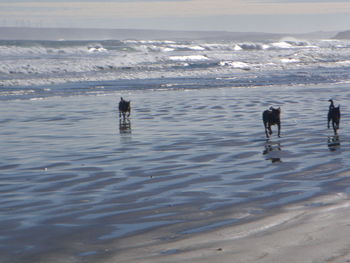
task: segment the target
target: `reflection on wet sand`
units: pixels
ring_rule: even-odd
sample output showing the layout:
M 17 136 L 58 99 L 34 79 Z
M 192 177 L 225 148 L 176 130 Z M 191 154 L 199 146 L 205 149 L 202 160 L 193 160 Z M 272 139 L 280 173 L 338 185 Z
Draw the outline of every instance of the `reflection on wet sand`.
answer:
M 264 146 L 263 155 L 267 155 L 265 157 L 266 160 L 270 160 L 273 164 L 274 163 L 282 162 L 281 158 L 277 156 L 274 153 L 281 151 L 281 146 L 279 142 L 274 142 L 267 140 Z
M 120 134 L 131 134 L 131 124 L 130 119 L 120 119 L 119 122 L 119 130 Z
M 332 151 L 332 152 L 340 149 L 340 139 L 338 135 L 333 135 L 335 136 L 329 136 L 328 139 L 327 143 L 328 147 L 329 150 Z

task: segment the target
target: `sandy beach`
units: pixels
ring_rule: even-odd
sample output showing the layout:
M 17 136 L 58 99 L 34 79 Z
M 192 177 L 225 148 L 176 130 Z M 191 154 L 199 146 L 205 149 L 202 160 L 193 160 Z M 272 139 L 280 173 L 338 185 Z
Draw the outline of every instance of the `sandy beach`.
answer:
M 161 242 L 157 241 L 158 236 L 154 233 L 133 237 L 118 246 L 125 246 L 125 250 L 121 249 L 120 254 L 105 262 L 141 262 L 145 263 L 152 262 L 198 262 L 202 263 L 217 262 L 333 262 L 350 262 L 349 237 L 350 227 L 348 218 L 350 214 L 350 203 L 344 195 L 326 197 L 311 201 L 300 206 L 293 206 L 263 219 L 232 227 L 228 227 L 182 239 L 168 242 Z
M 8 263 L 23 262 L 116 262 L 120 263 L 211 262 L 348 262 L 350 258 L 349 217 L 350 213 L 348 195 L 350 191 L 349 152 L 349 134 L 347 102 L 350 97 L 350 92 L 346 84 L 329 86 L 321 85 L 245 88 L 186 89 L 173 90 L 154 89 L 25 100 L 4 101 L 1 105 L 2 114 L 0 134 L 3 139 L 0 166 L 2 182 L 0 262 Z M 266 140 L 260 114 L 271 106 L 282 107 L 282 138 L 277 137 L 276 126 L 271 140 Z M 339 136 L 334 136 L 333 131 L 327 129 L 326 120 L 329 98 L 333 98 L 336 104 L 341 104 L 342 118 Z M 123 121 L 118 120 L 116 106 L 120 96 L 132 100 L 132 114 L 129 120 Z

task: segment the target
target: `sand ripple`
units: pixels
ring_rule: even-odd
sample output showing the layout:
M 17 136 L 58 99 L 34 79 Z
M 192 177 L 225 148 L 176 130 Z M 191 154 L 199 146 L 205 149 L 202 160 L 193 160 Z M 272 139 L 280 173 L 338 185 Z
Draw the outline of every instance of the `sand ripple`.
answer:
M 0 223 L 3 228 L 0 232 L 0 239 L 4 241 L 0 248 L 6 251 L 4 261 L 12 256 L 29 259 L 33 262 L 49 251 L 59 249 L 73 256 L 86 257 L 109 253 L 104 250 L 108 241 L 162 226 L 178 227 L 173 236 L 191 234 L 245 221 L 268 214 L 274 209 L 299 202 L 315 196 L 339 192 L 349 192 L 350 175 L 347 162 L 349 156 L 348 127 L 343 126 L 337 139 L 326 128 L 327 99 L 335 93 L 326 87 L 316 89 L 300 87 L 279 89 L 277 95 L 270 99 L 275 88 L 202 90 L 157 92 L 153 91 L 130 93 L 134 105 L 131 120 L 124 123 L 117 120 L 115 96 L 54 98 L 38 101 L 14 101 L 6 102 L 0 135 L 3 139 L 0 163 L 1 178 L 0 189 L 2 196 L 0 203 L 1 214 Z M 277 138 L 275 134 L 270 141 L 265 141 L 260 112 L 272 105 L 282 107 L 282 138 Z M 344 100 L 350 97 L 349 91 L 340 88 Z M 334 97 L 341 104 L 345 104 L 340 97 Z

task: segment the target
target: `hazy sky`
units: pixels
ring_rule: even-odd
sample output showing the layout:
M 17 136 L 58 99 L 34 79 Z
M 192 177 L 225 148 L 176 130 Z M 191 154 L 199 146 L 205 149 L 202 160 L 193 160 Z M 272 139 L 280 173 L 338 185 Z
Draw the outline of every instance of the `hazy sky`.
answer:
M 350 0 L 104 0 L 100 1 L 94 0 L 0 0 L 0 26 L 78 27 L 111 28 L 167 29 L 176 30 L 212 30 L 280 32 L 292 33 L 318 31 L 337 31 L 350 29 Z

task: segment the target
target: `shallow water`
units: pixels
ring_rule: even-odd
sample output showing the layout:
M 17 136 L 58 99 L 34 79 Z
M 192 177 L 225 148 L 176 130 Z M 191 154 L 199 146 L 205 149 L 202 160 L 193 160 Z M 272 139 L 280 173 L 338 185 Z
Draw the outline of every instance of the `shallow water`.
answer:
M 130 235 L 162 226 L 176 227 L 171 236 L 163 236 L 164 240 L 209 230 L 227 225 L 241 223 L 272 213 L 282 207 L 321 195 L 350 192 L 349 151 L 346 102 L 350 96 L 347 86 L 334 85 L 329 87 L 321 86 L 198 89 L 182 90 L 130 90 L 122 94 L 117 92 L 96 96 L 49 97 L 41 100 L 11 100 L 2 102 L 0 170 L 1 174 L 0 229 L 0 261 L 5 262 L 42 262 L 54 255 L 71 262 L 108 257 L 117 251 L 119 247 L 111 247 L 111 243 Z M 276 126 L 271 140 L 266 140 L 260 113 L 271 106 L 280 106 L 282 110 L 282 136 L 278 139 Z M 341 129 L 337 138 L 326 126 L 328 100 L 331 96 L 341 106 L 342 114 Z M 120 121 L 117 116 L 116 105 L 121 95 L 126 99 L 132 99 L 132 114 L 130 120 Z

